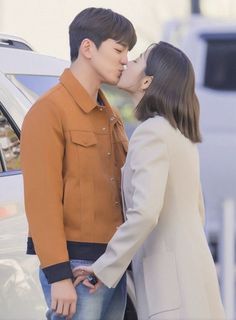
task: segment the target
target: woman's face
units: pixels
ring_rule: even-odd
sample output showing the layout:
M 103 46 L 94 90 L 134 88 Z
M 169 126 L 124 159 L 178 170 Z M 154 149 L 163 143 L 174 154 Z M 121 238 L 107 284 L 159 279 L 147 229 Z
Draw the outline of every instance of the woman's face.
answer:
M 141 89 L 141 85 L 142 81 L 145 76 L 144 69 L 145 71 L 146 64 L 146 60 L 148 55 L 147 51 L 145 51 L 136 59 L 128 62 L 127 67 L 123 72 L 121 77 L 117 85 L 120 89 L 123 89 L 131 93 L 135 93 L 140 91 Z

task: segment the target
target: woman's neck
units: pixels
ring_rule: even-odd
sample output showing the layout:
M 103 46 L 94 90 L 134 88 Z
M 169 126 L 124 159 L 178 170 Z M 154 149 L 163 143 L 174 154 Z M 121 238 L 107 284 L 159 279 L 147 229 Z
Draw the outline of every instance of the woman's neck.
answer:
M 138 105 L 142 98 L 144 94 L 143 92 L 137 91 L 139 92 L 131 93 L 131 97 L 134 105 L 136 107 Z

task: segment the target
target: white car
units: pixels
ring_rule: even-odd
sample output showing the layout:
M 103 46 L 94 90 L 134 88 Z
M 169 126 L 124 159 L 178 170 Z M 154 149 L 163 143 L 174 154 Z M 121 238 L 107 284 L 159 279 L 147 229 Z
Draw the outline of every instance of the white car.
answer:
M 45 304 L 38 278 L 38 260 L 36 256 L 25 255 L 27 235 L 27 225 L 23 202 L 23 186 L 19 160 L 20 148 L 20 130 L 25 114 L 38 97 L 58 82 L 59 76 L 69 64 L 69 62 L 34 52 L 28 43 L 19 38 L 0 35 L 0 320 L 41 320 L 45 318 Z M 135 319 L 135 313 L 130 303 L 127 310 L 126 319 Z M 128 277 L 128 286 L 131 298 L 134 302 L 134 291 L 131 277 Z

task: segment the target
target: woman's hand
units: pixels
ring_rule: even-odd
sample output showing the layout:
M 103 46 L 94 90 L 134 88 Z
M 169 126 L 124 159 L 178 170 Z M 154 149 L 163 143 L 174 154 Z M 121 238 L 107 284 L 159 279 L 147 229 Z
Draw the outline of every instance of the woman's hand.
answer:
M 102 286 L 102 282 L 98 279 L 98 281 L 95 285 L 91 284 L 87 278 L 90 274 L 94 274 L 92 266 L 78 266 L 72 270 L 74 278 L 75 278 L 74 285 L 75 288 L 79 283 L 83 281 L 83 285 L 91 289 L 89 291 L 90 293 L 94 293 L 96 292 L 98 288 Z

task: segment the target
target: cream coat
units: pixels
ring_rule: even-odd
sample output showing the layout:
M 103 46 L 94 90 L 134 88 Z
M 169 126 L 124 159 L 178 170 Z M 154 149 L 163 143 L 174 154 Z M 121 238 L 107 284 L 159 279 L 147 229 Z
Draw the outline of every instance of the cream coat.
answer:
M 127 159 L 122 174 L 123 202 L 126 220 L 119 228 L 108 245 L 106 252 L 94 263 L 93 267 L 96 275 L 109 287 L 115 287 L 133 257 L 133 270 L 137 299 L 137 305 L 138 315 L 140 320 L 152 319 L 207 320 L 225 319 L 224 312 L 221 301 L 215 266 L 208 246 L 203 227 L 204 217 L 204 210 L 200 183 L 198 147 L 182 135 L 179 130 L 175 130 L 164 118 L 157 116 L 143 122 L 135 131 L 130 142 Z

